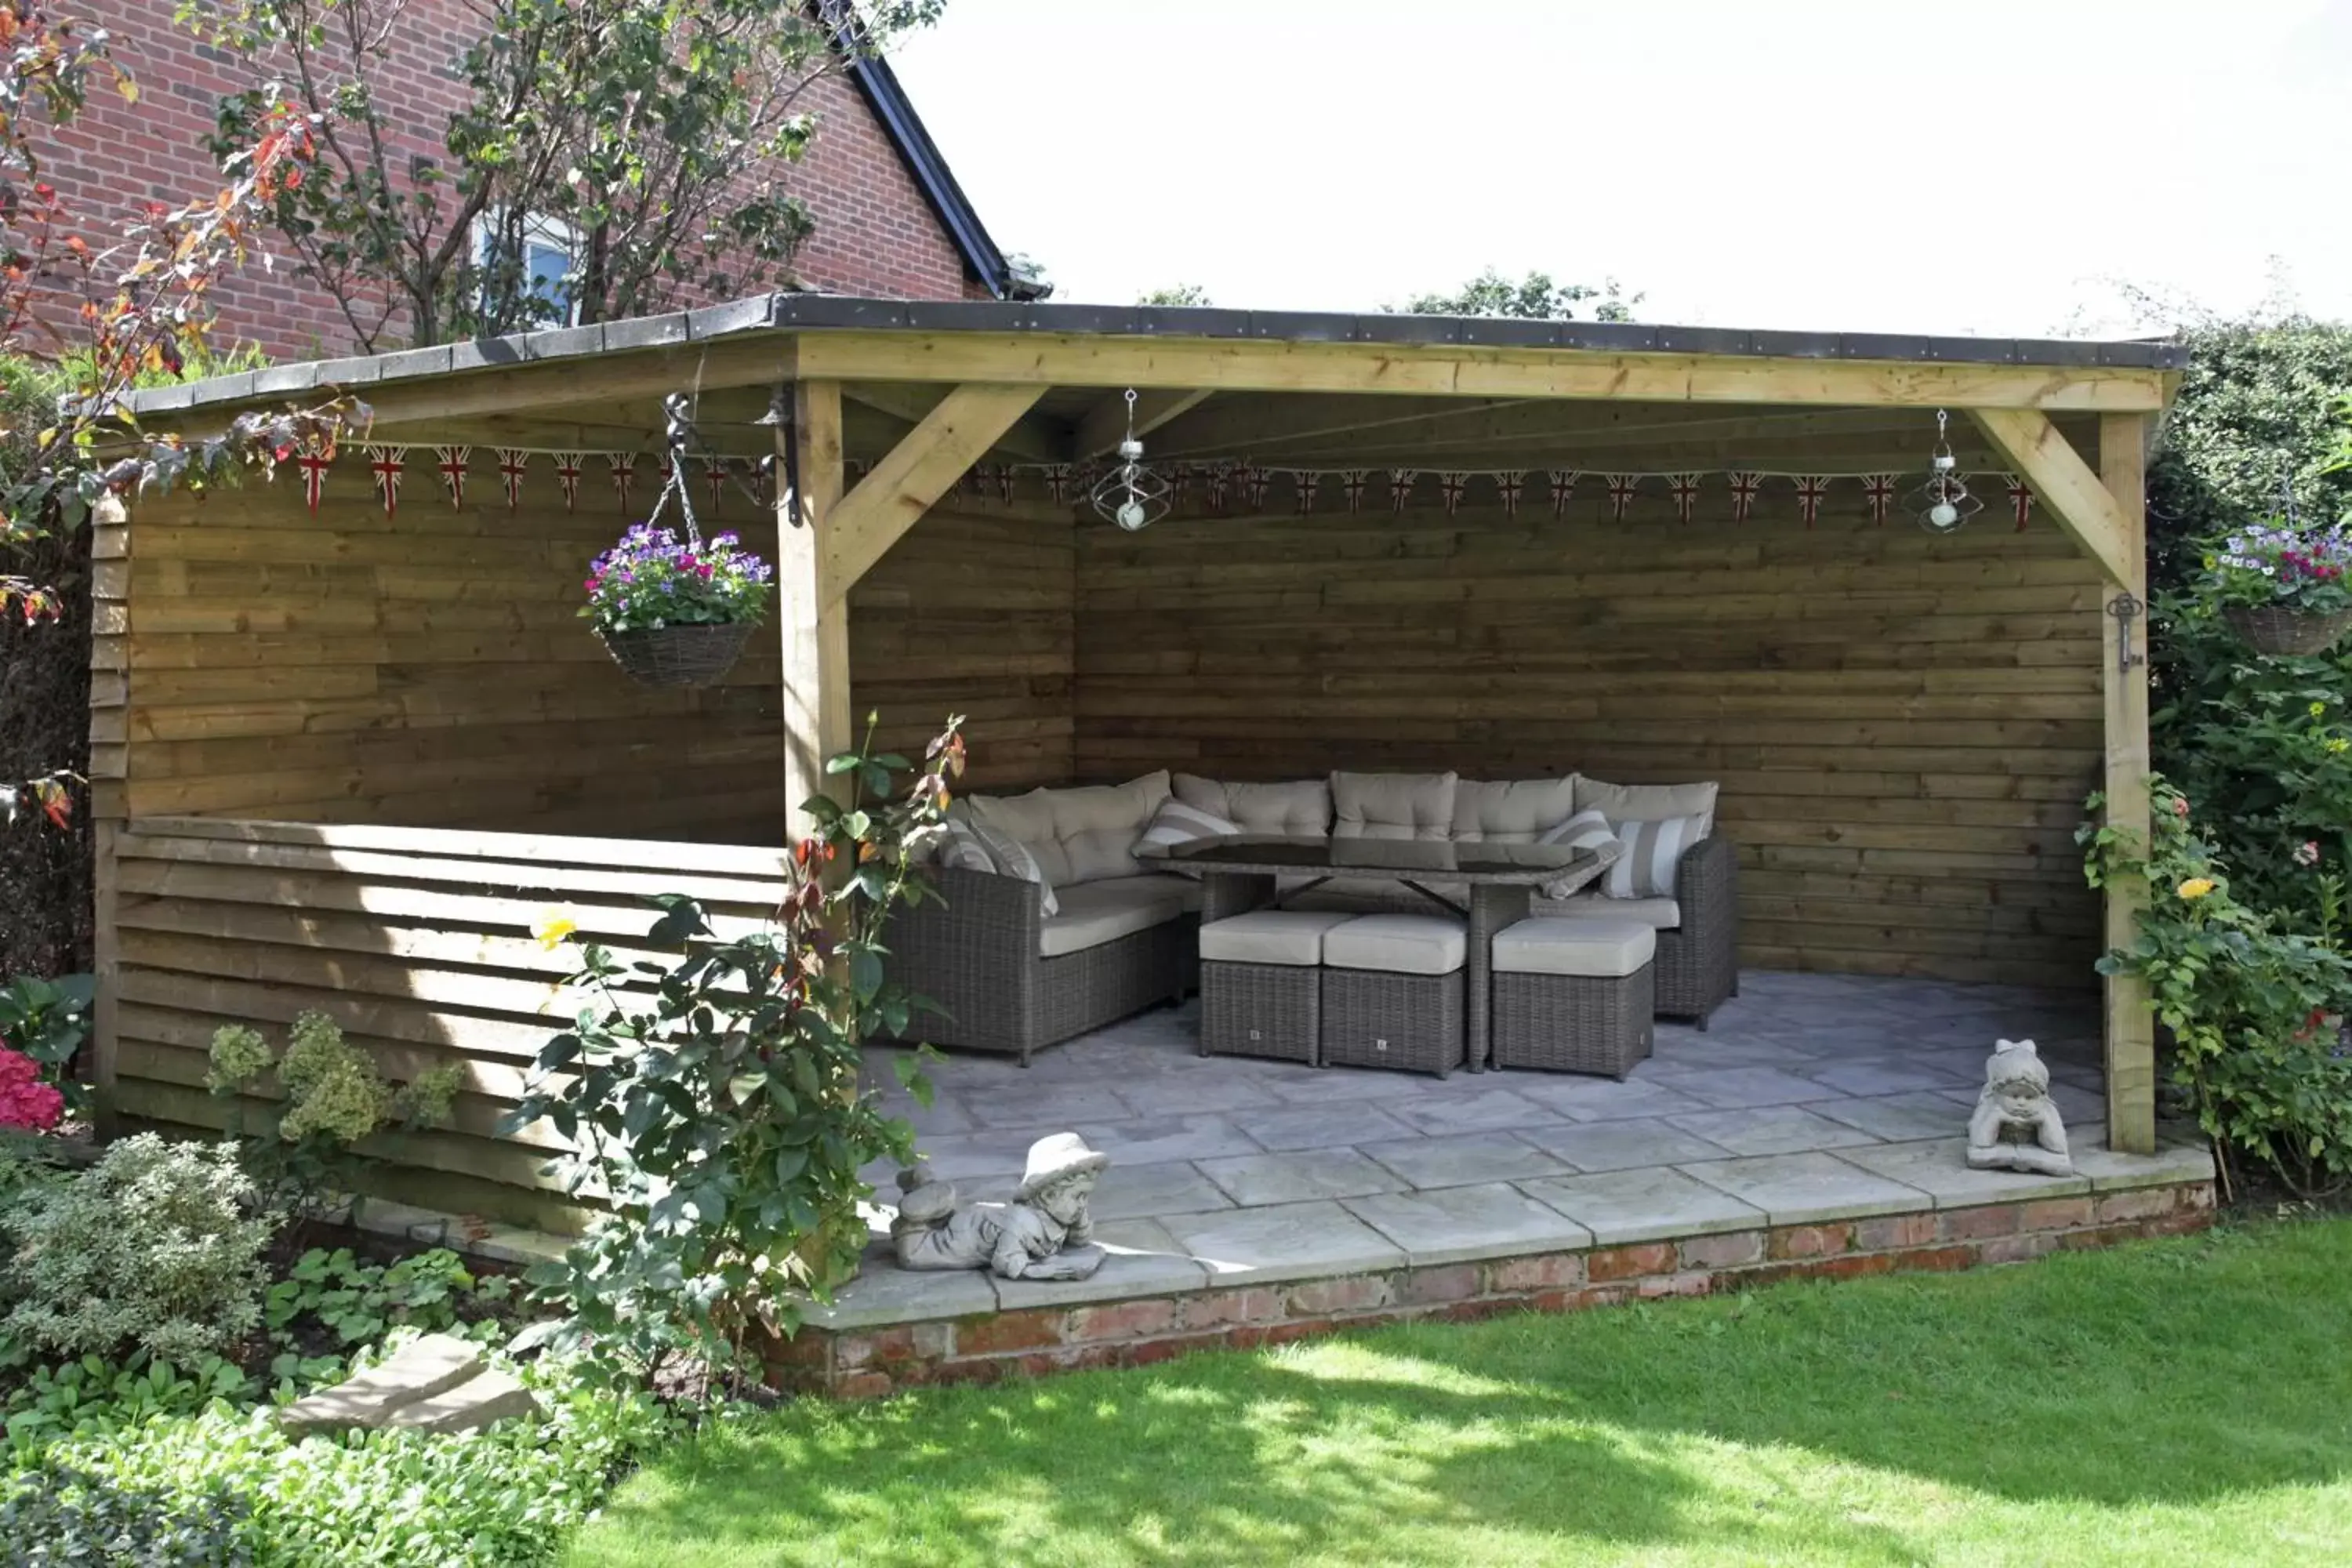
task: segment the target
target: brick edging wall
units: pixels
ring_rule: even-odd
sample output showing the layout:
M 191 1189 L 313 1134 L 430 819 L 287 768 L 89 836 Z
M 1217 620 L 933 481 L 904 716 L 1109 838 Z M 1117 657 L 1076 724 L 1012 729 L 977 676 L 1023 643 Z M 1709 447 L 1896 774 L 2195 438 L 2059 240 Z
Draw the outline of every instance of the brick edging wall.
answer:
M 1846 1278 L 1907 1270 L 1949 1271 L 2206 1228 L 2214 1219 L 2215 1188 L 2206 1182 L 1811 1225 L 1783 1226 L 1280 1284 L 1267 1284 L 841 1331 L 809 1329 L 768 1349 L 769 1380 L 778 1387 L 845 1398 L 871 1397 L 925 1384 L 988 1381 L 1080 1368 L 1145 1365 L 1199 1350 L 1255 1348 L 1351 1328 L 1415 1320 L 1466 1321 L 1518 1311 L 1564 1311 L 1660 1297 L 1701 1295 L 1802 1278 Z

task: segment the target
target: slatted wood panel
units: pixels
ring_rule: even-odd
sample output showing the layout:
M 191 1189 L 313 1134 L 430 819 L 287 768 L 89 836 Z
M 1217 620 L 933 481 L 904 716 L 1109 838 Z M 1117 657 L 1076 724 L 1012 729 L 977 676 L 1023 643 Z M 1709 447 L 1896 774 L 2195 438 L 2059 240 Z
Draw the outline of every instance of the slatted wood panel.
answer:
M 656 912 L 642 900 L 655 892 L 685 892 L 705 900 L 725 934 L 747 928 L 772 910 L 782 889 L 781 850 L 666 844 L 661 870 L 648 870 L 640 841 L 151 817 L 119 832 L 116 870 L 116 1108 L 126 1118 L 185 1129 L 226 1126 L 235 1107 L 205 1089 L 205 1051 L 214 1030 L 231 1022 L 258 1026 L 277 1043 L 297 1014 L 314 1009 L 334 1019 L 400 1082 L 442 1062 L 461 1062 L 467 1077 L 449 1129 L 379 1140 L 368 1150 L 391 1163 L 382 1191 L 446 1207 L 529 1220 L 565 1217 L 540 1169 L 558 1141 L 543 1129 L 501 1139 L 496 1124 L 521 1093 L 530 1061 L 585 1001 L 563 986 L 571 954 L 546 949 L 529 933 L 542 910 L 560 905 L 617 952 L 638 957 Z
M 101 709 L 98 729 L 128 750 L 100 756 L 100 769 L 127 773 L 129 816 L 219 815 L 302 820 L 548 830 L 715 841 L 772 841 L 783 832 L 782 707 L 775 633 L 763 629 L 723 684 L 705 691 L 647 691 L 622 677 L 576 616 L 588 562 L 611 542 L 622 521 L 610 491 L 585 485 L 577 514 L 565 511 L 541 458 L 520 509 L 509 511 L 480 451 L 467 507 L 451 508 L 419 450 L 395 517 L 361 489 L 357 459 L 339 463 L 315 518 L 290 477 L 211 498 L 150 498 L 134 519 L 135 559 L 106 561 L 100 651 L 136 689 L 135 704 Z M 1069 773 L 1072 545 L 1067 514 L 1033 507 L 947 510 L 927 518 L 862 583 L 852 602 L 854 702 L 882 713 L 886 743 L 918 744 L 950 710 L 970 715 L 977 784 L 1010 789 Z M 735 495 L 716 521 L 772 552 L 774 520 Z
M 1852 483 L 1808 531 L 1778 485 L 1741 527 L 1712 483 L 1693 522 L 1683 525 L 1654 484 L 1622 525 L 1602 520 L 1595 495 L 1556 521 L 1544 504 L 1388 511 L 1377 483 L 1364 513 L 1173 519 L 1132 537 L 1097 528 L 1080 531 L 1076 762 L 1080 776 L 1109 779 L 1163 765 L 1231 778 L 1284 778 L 1359 767 L 1515 778 L 1576 771 L 1621 782 L 1719 779 L 1722 825 L 1742 847 L 1745 962 L 1757 965 L 2087 984 L 2097 943 L 2098 903 L 2084 884 L 2072 833 L 2102 756 L 2099 589 L 2095 569 L 2042 519 L 2020 534 L 1999 507 L 1958 537 L 1934 540 L 1898 516 L 1882 529 L 1866 522 Z

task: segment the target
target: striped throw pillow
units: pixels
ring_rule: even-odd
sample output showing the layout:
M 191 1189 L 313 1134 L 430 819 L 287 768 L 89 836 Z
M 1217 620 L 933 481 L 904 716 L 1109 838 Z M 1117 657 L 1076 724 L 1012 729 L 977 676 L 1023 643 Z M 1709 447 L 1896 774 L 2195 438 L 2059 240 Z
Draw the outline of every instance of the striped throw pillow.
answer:
M 983 823 L 950 818 L 940 853 L 941 866 L 1012 877 L 1040 886 L 1042 912 L 1048 917 L 1058 914 L 1058 900 L 1034 855 L 1018 840 Z
M 1643 821 L 1627 819 L 1613 825 L 1623 851 L 1610 869 L 1602 889 L 1604 896 L 1620 899 L 1674 898 L 1678 863 L 1683 854 L 1705 837 L 1705 817 L 1696 815 Z
M 1242 829 L 1230 820 L 1171 796 L 1160 804 L 1135 843 L 1134 851 L 1139 853 L 1149 847 L 1166 847 L 1203 838 L 1238 835 Z
M 1534 842 L 1544 845 L 1559 845 L 1593 852 L 1597 858 L 1554 881 L 1540 885 L 1540 894 L 1547 899 L 1565 899 L 1582 889 L 1608 870 L 1622 853 L 1623 846 L 1600 810 L 1588 810 L 1574 815 L 1538 835 Z

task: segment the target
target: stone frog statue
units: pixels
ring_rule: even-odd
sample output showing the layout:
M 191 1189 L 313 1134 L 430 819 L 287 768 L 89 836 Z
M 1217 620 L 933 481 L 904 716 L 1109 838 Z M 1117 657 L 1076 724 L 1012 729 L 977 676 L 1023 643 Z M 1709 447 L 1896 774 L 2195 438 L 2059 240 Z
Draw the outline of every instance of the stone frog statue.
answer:
M 1092 1244 L 1091 1194 L 1110 1157 L 1089 1147 L 1076 1133 L 1064 1131 L 1039 1140 L 1029 1149 L 1024 1178 L 1013 1203 L 979 1202 L 959 1207 L 952 1184 L 929 1179 L 919 1167 L 900 1171 L 901 1204 L 891 1231 L 896 1258 L 906 1268 L 933 1270 L 989 1268 L 1001 1278 L 1064 1280 L 1088 1279 L 1105 1260 L 1103 1249 Z
M 2005 1169 L 2052 1175 L 2069 1175 L 2074 1170 L 2060 1114 L 2049 1094 L 2050 1074 L 2032 1040 L 2000 1040 L 1987 1062 L 1987 1080 L 1969 1125 L 1968 1165 L 1976 1169 Z

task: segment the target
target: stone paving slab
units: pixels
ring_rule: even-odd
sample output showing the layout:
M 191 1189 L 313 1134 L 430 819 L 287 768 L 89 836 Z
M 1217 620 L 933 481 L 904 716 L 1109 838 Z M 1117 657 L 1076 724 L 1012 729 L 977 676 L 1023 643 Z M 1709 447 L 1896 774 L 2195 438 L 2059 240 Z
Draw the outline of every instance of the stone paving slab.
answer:
M 1177 1162 L 1148 1164 L 1114 1164 L 1100 1176 L 1091 1205 L 1091 1213 L 1099 1221 L 1157 1217 L 1167 1214 L 1202 1212 L 1234 1206 L 1233 1200 L 1190 1163 Z
M 1727 1068 L 1721 1071 L 1692 1075 L 1677 1082 L 1675 1089 L 1718 1109 L 1738 1109 L 1777 1104 L 1793 1104 L 1822 1098 L 1823 1086 L 1795 1072 L 1769 1067 Z
M 1310 1150 L 1199 1161 L 1199 1170 L 1241 1206 L 1254 1207 L 1343 1198 L 1403 1189 L 1409 1184 L 1393 1173 L 1353 1148 Z
M 1762 1227 L 1767 1218 L 1759 1209 L 1671 1167 L 1654 1166 L 1517 1183 L 1522 1191 L 1590 1230 L 1597 1245 L 1622 1245 L 1667 1238 Z
M 1897 1058 L 1876 1058 L 1812 1064 L 1800 1070 L 1803 1076 L 1839 1093 L 1859 1097 L 1963 1087 L 1969 1079 L 1931 1066 Z
M 1074 1122 L 1129 1120 L 1137 1113 L 1109 1089 L 1083 1085 L 1040 1085 L 1031 1082 L 964 1089 L 956 1096 L 961 1104 L 984 1129 L 1036 1129 L 1040 1134 Z
M 1790 1104 L 1681 1115 L 1669 1119 L 1671 1125 L 1739 1155 L 1780 1154 L 1876 1142 L 1874 1134 Z
M 1965 1136 L 1924 1142 L 1877 1144 L 1837 1151 L 1838 1157 L 1874 1173 L 1928 1194 L 1939 1208 L 1960 1207 L 2026 1198 L 2070 1196 L 2091 1192 L 2091 1181 L 2084 1175 L 2057 1177 L 2007 1171 L 1970 1169 L 1966 1163 L 1967 1141 Z
M 1155 1163 L 1261 1152 L 1259 1147 L 1227 1119 L 1212 1114 L 1135 1119 L 1125 1121 L 1080 1125 L 1077 1129 L 1091 1146 L 1112 1156 L 1114 1163 Z
M 1942 1091 L 1915 1091 L 1907 1093 L 1863 1098 L 1845 1098 L 1808 1103 L 1804 1108 L 1817 1115 L 1858 1129 L 1882 1141 L 1905 1142 L 1965 1134 L 1968 1111 Z
M 900 1268 L 886 1244 L 867 1249 L 857 1276 L 842 1287 L 830 1303 L 812 1302 L 803 1310 L 803 1320 L 809 1325 L 834 1330 L 851 1330 L 884 1324 L 961 1317 L 997 1310 L 999 1300 L 985 1273 L 975 1270 L 916 1271 Z
M 1576 1075 L 1511 1074 L 1511 1089 L 1522 1098 L 1572 1121 L 1590 1121 L 1646 1118 L 1711 1110 L 1709 1103 L 1673 1088 L 1671 1078 L 1647 1078 L 1638 1074 L 1625 1081 Z
M 1556 1113 L 1505 1088 L 1493 1088 L 1494 1075 L 1457 1075 L 1444 1085 L 1430 1085 L 1439 1091 L 1423 1099 L 1389 1101 L 1385 1109 L 1423 1134 L 1437 1135 L 1557 1123 L 1562 1119 Z M 1464 1081 L 1466 1087 L 1454 1088 L 1456 1079 Z
M 1501 1131 L 1360 1144 L 1360 1152 L 1376 1161 L 1416 1189 L 1434 1189 L 1504 1182 L 1568 1173 L 1568 1164 L 1529 1144 L 1511 1131 Z
M 1557 1127 L 1518 1130 L 1518 1137 L 1582 1173 L 1669 1165 L 1687 1161 L 1706 1161 L 1725 1157 L 1728 1150 L 1655 1118 L 1570 1124 Z
M 998 1279 L 988 1273 L 977 1274 L 992 1287 L 999 1307 L 1008 1310 L 1035 1307 L 1060 1306 L 1182 1293 L 1205 1288 L 1209 1270 L 1191 1256 L 1158 1221 L 1139 1219 L 1097 1224 L 1094 1241 L 1109 1255 L 1093 1277 L 1084 1280 L 1055 1281 Z
M 1765 1213 L 1773 1226 L 1804 1225 L 1919 1210 L 1931 1206 L 1931 1200 L 1919 1189 L 1883 1177 L 1827 1152 L 1811 1152 L 1747 1158 L 1681 1166 L 1684 1172 Z
M 1283 1152 L 1297 1149 L 1358 1145 L 1413 1136 L 1413 1129 L 1384 1110 L 1379 1100 L 1345 1100 L 1328 1104 L 1235 1110 L 1228 1118 L 1236 1128 L 1269 1151 Z
M 1412 1267 L 1425 1267 L 1527 1254 L 1580 1249 L 1593 1245 L 1592 1231 L 1507 1184 L 1496 1183 L 1384 1194 L 1343 1200 L 1343 1206 L 1402 1249 Z
M 2151 1156 L 2123 1153 L 2105 1148 L 2105 1124 L 2069 1129 L 2070 1151 L 2078 1172 L 2088 1177 L 2095 1191 L 2122 1190 L 2139 1186 L 2215 1180 L 2215 1165 L 2210 1148 L 2202 1142 L 2164 1142 L 2167 1134 L 2159 1129 L 2159 1149 Z
M 1216 1214 L 1169 1216 L 1161 1222 L 1180 1246 L 1208 1268 L 1213 1284 L 1223 1285 L 1285 1281 L 1381 1271 L 1405 1266 L 1404 1250 L 1333 1201 L 1224 1211 Z

